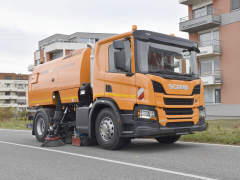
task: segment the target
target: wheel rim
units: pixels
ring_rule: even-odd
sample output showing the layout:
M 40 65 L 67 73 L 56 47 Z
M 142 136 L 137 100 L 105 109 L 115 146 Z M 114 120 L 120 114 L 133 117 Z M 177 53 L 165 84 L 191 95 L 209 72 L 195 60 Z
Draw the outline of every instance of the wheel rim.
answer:
M 108 117 L 106 117 L 102 119 L 100 123 L 99 129 L 100 135 L 104 141 L 108 141 L 112 139 L 114 135 L 114 126 L 113 121 Z
M 40 136 L 43 135 L 45 128 L 45 124 L 43 119 L 41 118 L 39 118 L 37 122 L 37 131 Z

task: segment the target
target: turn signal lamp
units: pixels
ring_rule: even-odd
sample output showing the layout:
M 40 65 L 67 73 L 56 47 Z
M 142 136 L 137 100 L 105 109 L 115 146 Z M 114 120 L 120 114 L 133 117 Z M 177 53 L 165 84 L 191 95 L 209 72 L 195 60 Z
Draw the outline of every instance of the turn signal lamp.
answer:
M 133 31 L 137 30 L 137 25 L 132 25 L 132 31 Z

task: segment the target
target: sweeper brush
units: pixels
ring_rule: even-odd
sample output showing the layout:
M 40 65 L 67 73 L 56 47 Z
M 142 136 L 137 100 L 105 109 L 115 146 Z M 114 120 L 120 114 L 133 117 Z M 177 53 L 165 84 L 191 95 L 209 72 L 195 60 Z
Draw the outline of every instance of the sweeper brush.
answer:
M 54 147 L 63 146 L 66 144 L 59 138 L 61 137 L 51 138 L 47 137 L 44 142 L 41 146 L 42 147 Z

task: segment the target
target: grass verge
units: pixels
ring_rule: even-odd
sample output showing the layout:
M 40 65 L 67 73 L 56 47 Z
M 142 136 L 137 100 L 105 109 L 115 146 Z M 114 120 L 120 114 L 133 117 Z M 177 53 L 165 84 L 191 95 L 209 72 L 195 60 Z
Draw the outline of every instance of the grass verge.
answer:
M 10 119 L 12 120 L 0 121 L 0 128 L 5 129 L 10 129 L 25 130 L 30 130 L 32 129 L 27 129 L 26 126 L 27 122 L 28 124 L 29 122 L 30 121 L 22 120 Z
M 205 122 L 208 123 L 208 127 L 207 131 L 201 132 L 197 132 L 194 134 L 189 135 L 185 135 L 180 138 L 180 141 L 193 142 L 208 143 L 223 144 L 236 145 L 240 145 L 240 120 L 209 120 Z

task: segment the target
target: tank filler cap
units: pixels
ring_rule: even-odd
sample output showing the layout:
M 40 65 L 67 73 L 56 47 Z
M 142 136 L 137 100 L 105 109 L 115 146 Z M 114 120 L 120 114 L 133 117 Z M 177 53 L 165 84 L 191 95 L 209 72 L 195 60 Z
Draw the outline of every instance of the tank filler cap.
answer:
M 133 31 L 137 30 L 137 25 L 132 25 L 132 31 Z

